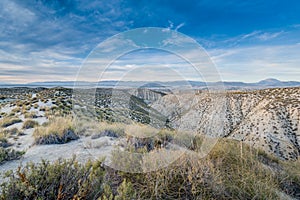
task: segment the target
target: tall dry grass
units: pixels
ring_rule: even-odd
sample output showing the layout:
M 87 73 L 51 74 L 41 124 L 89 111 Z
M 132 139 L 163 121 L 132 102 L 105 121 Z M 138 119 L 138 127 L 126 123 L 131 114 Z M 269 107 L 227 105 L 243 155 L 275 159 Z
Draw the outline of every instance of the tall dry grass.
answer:
M 79 138 L 76 134 L 75 131 L 72 117 L 68 116 L 64 116 L 66 117 L 54 117 L 50 119 L 48 123 L 47 122 L 45 126 L 37 127 L 34 131 L 33 136 L 35 139 L 35 144 L 59 144 L 68 142 L 72 140 L 75 140 Z

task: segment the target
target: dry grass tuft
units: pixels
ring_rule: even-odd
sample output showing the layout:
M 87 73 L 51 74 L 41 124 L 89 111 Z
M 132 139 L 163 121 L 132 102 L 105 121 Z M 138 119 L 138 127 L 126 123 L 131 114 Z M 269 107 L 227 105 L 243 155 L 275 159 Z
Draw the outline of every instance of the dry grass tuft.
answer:
M 18 123 L 22 122 L 22 120 L 18 118 L 14 118 L 8 117 L 7 118 L 3 118 L 0 122 L 0 126 L 4 128 L 12 125 L 16 123 Z
M 33 134 L 33 135 L 35 139 L 35 144 L 61 144 L 66 143 L 72 140 L 75 140 L 79 138 L 75 133 L 72 119 L 73 118 L 65 116 L 67 117 L 57 117 L 50 119 L 49 123 L 48 123 L 44 126 L 36 128 Z
M 31 111 L 33 112 L 26 112 L 24 115 L 25 118 L 37 118 L 37 115 L 35 111 Z
M 100 122 L 97 126 L 96 130 L 96 134 L 92 135 L 93 140 L 94 139 L 105 136 L 112 137 L 120 137 L 125 136 L 125 125 L 120 123 L 114 123 L 104 122 Z
M 23 125 L 23 129 L 26 129 L 33 128 L 39 125 L 38 122 L 37 122 L 33 120 L 26 120 Z
M 126 126 L 125 132 L 127 136 L 131 136 L 141 138 L 147 138 L 152 137 L 158 134 L 159 130 L 148 125 L 140 124 L 131 124 Z

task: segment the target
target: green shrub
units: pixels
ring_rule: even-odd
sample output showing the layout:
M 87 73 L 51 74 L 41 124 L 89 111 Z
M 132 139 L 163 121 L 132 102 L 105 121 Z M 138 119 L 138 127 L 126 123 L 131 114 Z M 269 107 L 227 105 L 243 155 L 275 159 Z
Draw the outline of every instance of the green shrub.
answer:
M 21 157 L 24 153 L 25 152 L 16 151 L 12 149 L 8 149 L 0 147 L 0 164 L 2 164 L 7 161 L 14 160 L 21 158 Z
M 126 179 L 124 179 L 120 186 L 119 186 L 117 190 L 118 194 L 116 195 L 115 200 L 121 200 L 136 199 L 136 192 L 138 191 L 135 191 L 131 182 L 127 182 Z
M 11 200 L 20 199 L 58 199 L 62 200 L 67 199 L 94 199 L 102 195 L 102 186 L 104 175 L 104 170 L 101 166 L 101 162 L 99 161 L 93 163 L 89 162 L 86 164 L 79 164 L 74 158 L 69 160 L 59 160 L 51 164 L 50 162 L 44 161 L 39 164 L 27 164 L 23 169 L 19 168 L 16 173 L 7 173 L 6 176 L 10 180 L 2 184 L 2 189 L 1 199 L 13 199 Z
M 11 145 L 8 141 L 3 133 L 1 133 L 0 138 L 0 147 L 6 148 L 7 147 L 11 146 Z

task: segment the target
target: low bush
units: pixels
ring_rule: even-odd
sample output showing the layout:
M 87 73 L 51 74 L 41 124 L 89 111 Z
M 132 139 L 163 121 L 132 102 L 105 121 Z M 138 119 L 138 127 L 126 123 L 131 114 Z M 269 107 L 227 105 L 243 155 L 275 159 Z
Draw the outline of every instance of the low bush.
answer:
M 101 166 L 101 162 L 99 161 L 93 163 L 89 162 L 86 164 L 80 164 L 73 159 L 69 160 L 59 160 L 53 163 L 44 161 L 40 164 L 27 164 L 23 169 L 19 168 L 17 172 L 6 173 L 6 177 L 10 180 L 2 184 L 2 190 L 1 199 L 9 199 L 13 200 L 18 199 L 57 199 L 61 200 L 70 199 L 93 199 L 100 196 L 102 192 L 102 186 L 104 175 L 104 170 Z
M 12 146 L 11 145 L 6 138 L 5 134 L 6 135 L 7 134 L 1 133 L 0 134 L 0 147 L 5 148 L 10 147 L 8 146 Z
M 16 151 L 12 149 L 8 149 L 1 147 L 0 148 L 0 165 L 7 161 L 16 160 L 16 159 L 20 159 L 21 157 L 24 153 L 25 152 Z

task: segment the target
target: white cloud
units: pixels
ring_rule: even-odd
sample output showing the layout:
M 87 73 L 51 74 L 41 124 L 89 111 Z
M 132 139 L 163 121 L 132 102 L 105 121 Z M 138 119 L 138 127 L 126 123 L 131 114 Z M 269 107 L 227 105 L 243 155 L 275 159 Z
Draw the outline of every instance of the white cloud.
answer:
M 286 36 L 284 37 L 288 37 L 290 33 L 285 31 L 280 30 L 282 31 L 270 32 L 261 30 L 257 30 L 249 33 L 238 35 L 234 37 L 228 38 L 227 38 L 223 35 L 218 36 L 218 35 L 213 37 L 210 39 L 198 38 L 197 40 L 206 47 L 209 48 L 216 48 L 221 46 L 226 47 L 232 47 L 239 46 L 245 44 L 249 45 L 247 46 L 254 45 L 258 45 L 263 42 L 270 42 L 274 41 L 284 35 Z
M 168 28 L 167 26 L 164 31 L 168 31 L 172 30 L 177 31 L 184 26 L 185 26 L 185 23 L 184 22 L 179 24 L 180 25 L 174 26 L 174 23 L 173 22 L 169 20 L 168 22 L 169 24 Z
M 2 32 L 2 35 L 7 34 L 11 34 L 15 32 L 21 32 L 24 28 L 29 26 L 36 18 L 35 14 L 29 10 L 17 4 L 13 1 L 9 0 L 3 0 L 1 1 L 0 2 L 0 23 L 2 31 L 0 33 Z
M 300 45 L 288 45 L 266 46 L 245 47 L 241 47 L 221 49 L 212 50 L 209 52 L 213 61 L 215 62 L 220 72 L 225 80 L 242 80 L 251 82 L 256 81 L 267 78 L 272 77 L 284 80 L 294 80 L 299 81 L 300 74 L 300 70 L 299 66 L 300 62 Z
M 185 23 L 180 23 L 177 27 L 176 25 L 175 31 L 177 31 L 185 25 Z
M 257 35 L 257 38 L 263 41 L 270 40 L 276 38 L 285 32 L 281 31 L 280 32 L 270 33 L 264 33 Z
M 36 4 L 24 4 L 11 0 L 0 0 L 0 34 L 1 38 L 0 45 L 0 79 L 21 82 L 55 80 L 73 80 L 85 54 L 105 38 L 121 31 L 128 29 L 134 22 L 125 20 L 124 13 L 131 13 L 118 1 L 112 0 L 110 4 L 99 1 L 73 3 L 77 10 L 84 11 L 87 15 L 82 15 L 75 12 L 65 13 L 61 15 L 57 15 L 60 11 L 42 3 Z M 273 32 L 259 30 L 222 40 L 200 40 L 211 48 L 222 47 L 224 48 L 209 50 L 214 62 L 218 65 L 224 79 L 231 80 L 249 80 L 265 78 L 269 76 L 276 76 L 285 79 L 299 79 L 299 72 L 300 54 L 299 45 L 271 46 L 258 46 L 259 43 L 271 42 L 284 36 L 286 37 L 287 32 L 281 31 Z M 191 79 L 195 78 L 195 71 L 188 69 L 189 64 L 182 59 L 170 54 L 158 54 L 154 56 L 144 55 L 130 58 L 116 61 L 109 72 L 113 76 L 119 76 L 124 71 L 124 67 L 132 70 L 136 69 L 135 65 L 142 66 L 134 73 L 139 78 L 146 78 L 138 75 L 145 73 L 150 79 L 159 78 L 170 80 L 173 76 L 166 70 L 168 66 Z M 116 50 L 121 41 L 123 46 L 130 45 L 135 46 L 128 41 L 117 40 L 106 45 L 104 51 L 108 52 Z M 205 58 L 205 51 L 200 55 L 196 52 L 187 51 L 182 48 L 181 54 L 197 57 L 199 62 Z M 171 40 L 166 40 L 164 44 L 174 44 L 178 46 L 191 42 L 178 37 Z M 185 25 L 185 23 L 175 24 L 169 20 L 169 26 L 164 30 L 168 31 L 173 30 L 177 31 Z M 87 63 L 92 65 L 101 64 L 107 61 L 94 59 Z M 238 47 L 247 42 L 248 47 Z M 293 28 L 298 28 L 300 24 L 295 24 Z

